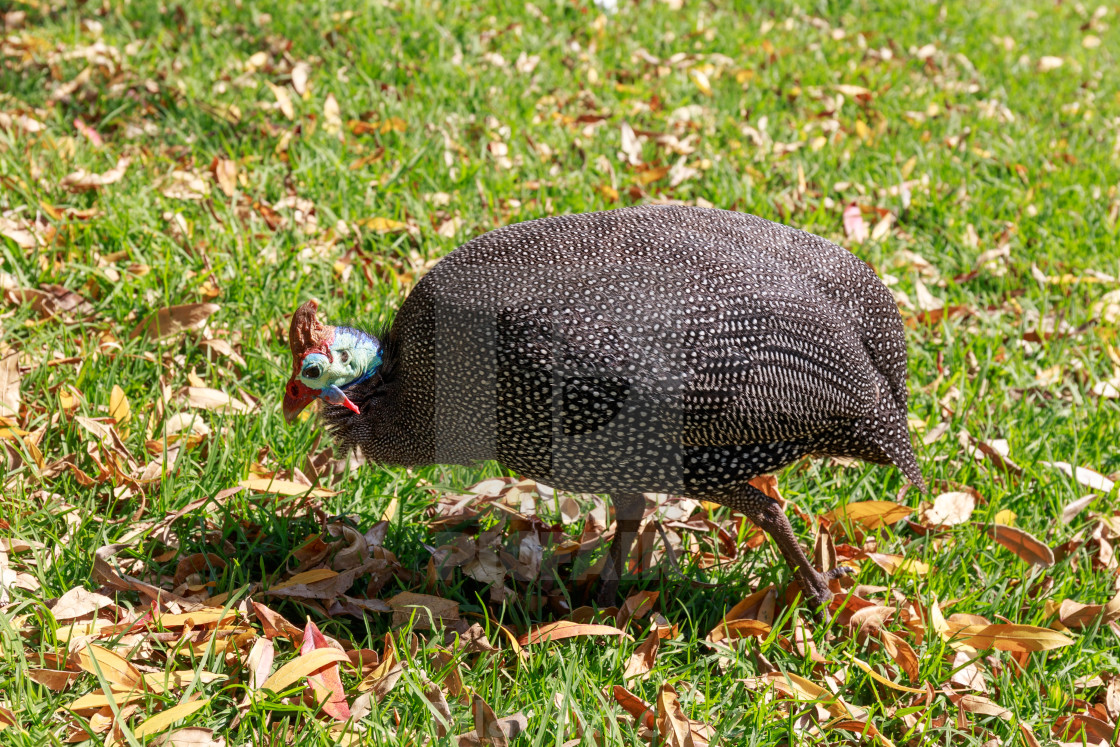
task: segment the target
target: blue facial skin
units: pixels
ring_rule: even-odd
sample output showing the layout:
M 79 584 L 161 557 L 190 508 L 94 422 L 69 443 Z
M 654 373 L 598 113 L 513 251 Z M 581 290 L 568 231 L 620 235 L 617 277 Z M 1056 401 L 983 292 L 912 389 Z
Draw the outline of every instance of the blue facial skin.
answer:
M 375 373 L 381 362 L 381 346 L 377 340 L 358 330 L 346 327 L 336 327 L 330 350 L 333 360 L 318 352 L 306 355 L 301 366 L 300 380 L 309 388 L 320 392 L 319 397 L 333 404 L 343 405 L 357 412 L 356 408 L 346 396 L 343 390 L 368 379 Z

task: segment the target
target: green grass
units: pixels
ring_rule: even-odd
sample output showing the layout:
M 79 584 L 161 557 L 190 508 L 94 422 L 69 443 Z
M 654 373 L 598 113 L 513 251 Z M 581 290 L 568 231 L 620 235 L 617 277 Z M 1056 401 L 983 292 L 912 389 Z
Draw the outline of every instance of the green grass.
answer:
M 479 3 L 167 4 L 138 0 L 127 4 L 18 4 L 0 43 L 0 113 L 34 118 L 42 131 L 0 130 L 0 268 L 6 289 L 69 288 L 89 304 L 48 315 L 9 289 L 0 314 L 0 355 L 18 354 L 21 408 L 0 460 L 0 706 L 16 714 L 0 745 L 58 744 L 84 719 L 66 716 L 68 705 L 100 685 L 89 673 L 57 693 L 27 678 L 43 656 L 66 649 L 49 604 L 74 586 L 95 589 L 94 550 L 127 539 L 114 564 L 170 590 L 179 560 L 198 552 L 218 556 L 198 577 L 236 608 L 248 592 L 299 625 L 308 614 L 332 638 L 383 653 L 387 631 L 407 660 L 400 682 L 361 719 L 364 743 L 440 741 L 423 687 L 449 670 L 431 662 L 445 637 L 422 630 L 411 654 L 409 633 L 384 614 L 328 618 L 321 609 L 258 593 L 300 567 L 297 551 L 330 515 L 346 515 L 364 532 L 394 506 L 384 543 L 406 569 L 375 596 L 423 590 L 457 601 L 466 620 L 484 623 L 496 653 L 450 648 L 464 682 L 500 716 L 526 713 L 529 729 L 515 744 L 633 742 L 639 734 L 611 696 L 645 623 L 631 625 L 635 641 L 595 638 L 529 646 L 518 659 L 495 622 L 517 632 L 564 615 L 556 602 L 577 585 L 536 581 L 502 604 L 459 571 L 432 587 L 424 585 L 435 490 L 461 491 L 500 468 L 428 468 L 413 472 L 369 466 L 344 474 L 313 512 L 295 510 L 301 501 L 249 492 L 189 512 L 159 532 L 128 534 L 257 473 L 301 470 L 320 433 L 312 420 L 287 428 L 278 405 L 289 370 L 285 315 L 314 295 L 329 318 L 370 323 L 387 318 L 428 264 L 470 237 L 515 221 L 669 199 L 747 211 L 837 240 L 889 278 L 907 317 L 915 443 L 924 473 L 940 491 L 964 484 L 983 496 L 970 522 L 925 537 L 903 523 L 877 533 L 878 548 L 929 563 L 927 576 L 889 575 L 865 561 L 856 582 L 889 586 L 900 598 L 1014 624 L 1050 625 L 1046 602 L 1106 603 L 1117 592 L 1117 572 L 1100 543 L 1100 515 L 1117 516 L 1117 492 L 1101 496 L 1069 525 L 1058 522 L 1063 506 L 1088 491 L 1041 462 L 1065 461 L 1119 478 L 1120 401 L 1091 394 L 1120 368 L 1117 318 L 1095 308 L 1120 276 L 1120 8 L 1037 2 L 838 2 L 754 4 L 627 2 L 607 17 L 589 2 Z M 859 738 L 843 732 L 805 733 L 814 708 L 744 687 L 768 665 L 834 686 L 896 744 L 1024 743 L 1019 722 L 1046 740 L 1057 721 L 1097 703 L 1106 722 L 1105 687 L 1077 681 L 1120 677 L 1119 632 L 1103 624 L 1072 633 L 1073 646 L 1031 655 L 1020 673 L 1008 653 L 990 652 L 975 662 L 1008 719 L 970 714 L 961 727 L 957 707 L 939 688 L 954 673 L 950 649 L 931 628 L 914 646 L 932 701 L 882 688 L 847 661 L 851 653 L 902 683 L 887 654 L 839 624 L 814 624 L 802 607 L 781 607 L 773 627 L 792 640 L 791 619 L 801 618 L 826 663 L 781 648 L 775 636 L 715 650 L 702 640 L 727 609 L 762 585 L 786 586 L 790 573 L 768 543 L 706 575 L 723 584 L 712 592 L 650 575 L 625 588 L 661 590 L 656 610 L 681 632 L 663 643 L 649 680 L 626 683 L 650 704 L 663 683 L 674 683 L 688 717 L 711 724 L 721 744 L 830 743 Z M 327 724 L 297 697 L 260 696 L 232 726 L 246 688 L 238 656 L 161 640 L 131 654 L 146 667 L 216 671 L 228 678 L 144 697 L 129 726 L 193 692 L 213 699 L 183 722 L 224 734 L 229 744 L 269 744 L 273 731 L 290 724 L 295 745 L 334 743 Z M 111 457 L 76 419 L 106 417 L 114 385 L 128 397 L 133 419 L 119 432 L 138 469 L 159 455 L 166 417 L 184 410 L 189 379 L 260 403 L 253 414 L 200 413 L 211 432 L 141 488 L 98 470 Z M 893 499 L 904 481 L 892 468 L 805 462 L 779 475 L 783 495 L 812 517 L 843 503 Z M 621 124 L 685 140 L 695 175 L 670 188 L 671 175 L 651 182 L 619 157 Z M 1033 568 L 990 539 L 984 527 L 1006 509 L 1021 528 L 1055 548 L 1074 542 L 1052 568 Z M 129 333 L 156 308 L 201 302 L 220 305 L 205 327 L 156 342 Z M 1006 439 L 1022 475 L 1009 475 L 964 454 L 956 436 L 963 428 L 979 440 Z M 123 154 L 132 159 L 122 180 L 75 194 L 59 184 L 72 171 L 107 172 Z M 894 222 L 881 236 L 856 244 L 844 235 L 842 208 L 860 203 L 869 229 L 889 212 Z M 174 171 L 196 172 L 210 188 L 205 200 L 168 198 L 161 187 Z M 970 312 L 931 324 L 920 319 L 918 280 L 946 305 Z M 240 179 L 234 199 L 209 174 L 214 158 L 235 161 Z M 653 168 L 674 166 L 682 157 L 647 137 L 639 156 Z M 450 697 L 451 735 L 473 729 L 471 704 Z M 28 219 L 52 235 L 31 249 L 11 234 Z M 109 591 L 125 615 L 144 610 L 138 593 Z M 1042 318 L 1074 332 L 1029 342 Z M 300 97 L 291 82 L 294 62 L 306 64 L 308 93 Z M 243 360 L 208 353 L 211 339 L 227 341 Z M 70 468 L 43 469 L 65 457 L 95 481 L 87 487 Z M 288 93 L 295 118 L 288 120 L 267 82 Z M 124 653 L 136 642 L 118 633 L 99 642 Z M 977 268 L 981 253 L 1007 244 L 1008 256 Z M 76 117 L 100 133 L 100 146 L 74 129 Z M 359 678 L 347 672 L 342 680 L 352 704 Z M 336 129 L 324 105 L 332 95 L 342 120 Z M 921 438 L 945 422 L 946 434 L 928 446 Z M 277 663 L 297 650 L 278 638 Z M 922 497 L 910 491 L 899 500 L 916 509 Z M 794 520 L 807 545 L 814 529 Z M 482 527 L 504 527 L 490 512 Z

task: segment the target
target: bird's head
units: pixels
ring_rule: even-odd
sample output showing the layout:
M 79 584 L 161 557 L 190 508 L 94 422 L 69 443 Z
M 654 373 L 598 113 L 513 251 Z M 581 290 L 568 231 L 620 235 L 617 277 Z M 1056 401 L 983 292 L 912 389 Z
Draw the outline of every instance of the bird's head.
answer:
M 285 388 L 283 411 L 287 422 L 293 421 L 305 407 L 317 398 L 346 408 L 357 414 L 360 410 L 347 395 L 347 390 L 373 376 L 381 363 L 382 347 L 378 339 L 362 331 L 348 327 L 323 325 L 316 317 L 318 303 L 311 299 L 298 309 L 293 316 L 289 338 L 293 359 L 293 372 Z

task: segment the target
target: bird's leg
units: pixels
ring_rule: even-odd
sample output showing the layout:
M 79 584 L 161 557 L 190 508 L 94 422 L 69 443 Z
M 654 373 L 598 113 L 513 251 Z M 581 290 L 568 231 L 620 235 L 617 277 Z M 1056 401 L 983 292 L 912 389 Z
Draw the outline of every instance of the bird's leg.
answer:
M 620 578 L 625 568 L 625 562 L 631 550 L 643 517 L 645 505 L 644 495 L 640 493 L 619 493 L 611 495 L 616 517 L 616 531 L 608 552 L 600 577 L 600 586 L 596 601 L 602 607 L 612 606 L 616 602 Z
M 752 486 L 747 485 L 737 501 L 731 503 L 732 507 L 745 513 L 750 520 L 772 537 L 783 557 L 797 576 L 807 602 L 815 608 L 828 604 L 833 598 L 828 581 L 847 571 L 838 571 L 824 574 L 814 568 L 798 542 L 788 518 L 783 512 L 779 503 Z

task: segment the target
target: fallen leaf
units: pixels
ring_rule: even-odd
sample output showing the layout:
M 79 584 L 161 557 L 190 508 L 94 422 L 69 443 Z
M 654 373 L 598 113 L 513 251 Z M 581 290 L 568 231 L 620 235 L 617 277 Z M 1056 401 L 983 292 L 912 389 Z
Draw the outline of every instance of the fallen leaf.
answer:
M 923 514 L 923 518 L 930 526 L 954 526 L 967 522 L 975 509 L 976 499 L 971 493 L 955 491 L 940 494 L 934 499 L 933 503 Z
M 75 587 L 59 598 L 51 610 L 52 615 L 60 622 L 85 617 L 100 609 L 113 605 L 113 601 L 106 596 L 89 591 L 82 587 Z
M 208 303 L 196 303 L 162 308 L 148 317 L 131 332 L 130 338 L 134 339 L 142 335 L 151 340 L 163 338 L 202 326 L 208 318 L 220 308 L 218 304 Z
M 316 497 L 330 497 L 336 495 L 336 492 L 321 487 L 317 488 L 291 481 L 272 478 L 249 478 L 239 481 L 238 485 L 247 489 L 264 493 L 272 493 L 289 496 L 299 496 L 308 495 Z
M 325 132 L 329 134 L 340 134 L 342 126 L 342 119 L 339 104 L 333 93 L 331 93 L 325 98 L 323 109 L 323 127 Z
M 822 517 L 831 522 L 846 521 L 858 524 L 868 530 L 875 530 L 895 523 L 910 515 L 914 511 L 910 508 L 891 501 L 873 500 L 846 504 L 826 512 Z
M 14 350 L 0 358 L 0 417 L 19 418 L 21 376 L 18 365 L 18 355 Z
M 960 627 L 945 634 L 950 640 L 967 645 L 977 650 L 994 649 L 1013 652 L 1030 652 L 1050 650 L 1073 644 L 1073 640 L 1061 633 L 1050 629 L 1026 625 L 1010 624 L 995 624 L 991 625 L 972 625 Z
M 447 622 L 459 619 L 459 612 L 458 603 L 441 597 L 409 592 L 402 592 L 386 601 L 393 611 L 392 626 L 404 625 L 413 619 L 416 629 L 429 629 L 433 623 L 441 621 Z
M 144 678 L 136 667 L 118 654 L 101 646 L 90 644 L 78 651 L 78 663 L 81 668 L 96 675 L 100 673 L 108 682 L 121 686 L 124 690 L 134 690 L 143 686 Z
M 628 680 L 635 677 L 646 678 L 654 665 L 659 648 L 660 638 L 655 631 L 651 631 L 635 649 L 629 658 L 623 674 L 623 679 Z
M 72 192 L 78 192 L 94 190 L 121 181 L 131 161 L 129 157 L 121 156 L 113 168 L 101 174 L 92 173 L 84 170 L 79 170 L 68 175 L 61 180 L 60 186 Z
M 133 735 L 138 739 L 160 733 L 171 726 L 175 722 L 185 718 L 209 704 L 210 699 L 201 699 L 176 705 L 149 718 L 133 729 Z
M 923 689 L 914 688 L 899 684 L 881 675 L 877 672 L 867 663 L 853 656 L 850 656 L 851 661 L 860 669 L 866 673 L 874 680 L 886 686 L 899 691 L 925 695 L 927 691 Z
M 675 690 L 670 684 L 664 684 L 658 692 L 656 721 L 658 732 L 661 738 L 660 743 L 670 747 L 695 747 L 688 719 L 684 713 Z
M 1093 470 L 1083 467 L 1074 467 L 1070 464 L 1065 462 L 1050 462 L 1042 461 L 1041 464 L 1057 469 L 1080 484 L 1091 489 L 1107 494 L 1113 489 L 1115 483 L 1110 479 Z
M 846 237 L 858 245 L 869 238 L 869 232 L 866 224 L 862 216 L 860 206 L 855 203 L 850 203 L 843 209 L 843 226 Z
M 266 84 L 274 95 L 281 113 L 289 120 L 293 120 L 296 117 L 292 100 L 287 90 L 266 80 Z
M 520 645 L 529 645 L 549 641 L 558 641 L 576 637 L 599 636 L 627 636 L 623 631 L 616 627 L 602 624 L 580 623 L 563 620 L 536 627 L 529 633 L 522 636 L 519 640 Z
M 1059 619 L 1063 625 L 1070 628 L 1079 629 L 1095 624 L 1099 621 L 1102 625 L 1109 623 L 1120 618 L 1120 591 L 1109 602 L 1103 605 L 1095 604 L 1082 604 L 1069 599 L 1064 599 L 1059 608 Z
M 261 685 L 261 689 L 268 690 L 277 693 L 283 692 L 300 679 L 334 663 L 350 660 L 344 651 L 330 647 L 315 649 L 306 655 L 302 655 L 284 665 L 274 673 Z
M 131 417 L 131 409 L 128 399 L 123 390 L 118 385 L 114 385 L 111 391 L 109 407 L 109 417 L 113 418 L 119 426 L 128 422 Z
M 210 194 L 210 187 L 203 177 L 194 171 L 174 170 L 160 183 L 159 189 L 164 196 L 174 199 L 191 201 L 202 200 Z
M 238 179 L 238 170 L 236 162 L 228 159 L 215 158 L 212 164 L 212 170 L 220 189 L 229 197 L 233 197 L 237 189 Z
M 320 705 L 324 713 L 341 722 L 346 722 L 351 717 L 341 680 L 338 663 L 332 663 L 315 672 L 308 674 L 307 679 L 315 703 Z M 312 620 L 308 618 L 305 626 L 300 653 L 301 657 L 309 656 L 316 651 L 325 650 L 338 650 L 331 646 Z
M 651 706 L 622 686 L 616 684 L 612 691 L 614 697 L 621 707 L 629 713 L 634 719 L 647 728 L 652 729 L 656 728 L 655 716 Z
M 987 534 L 1026 562 L 1049 568 L 1055 563 L 1055 557 L 1052 549 L 1024 530 L 1011 526 L 999 524 L 992 524 L 987 529 Z

